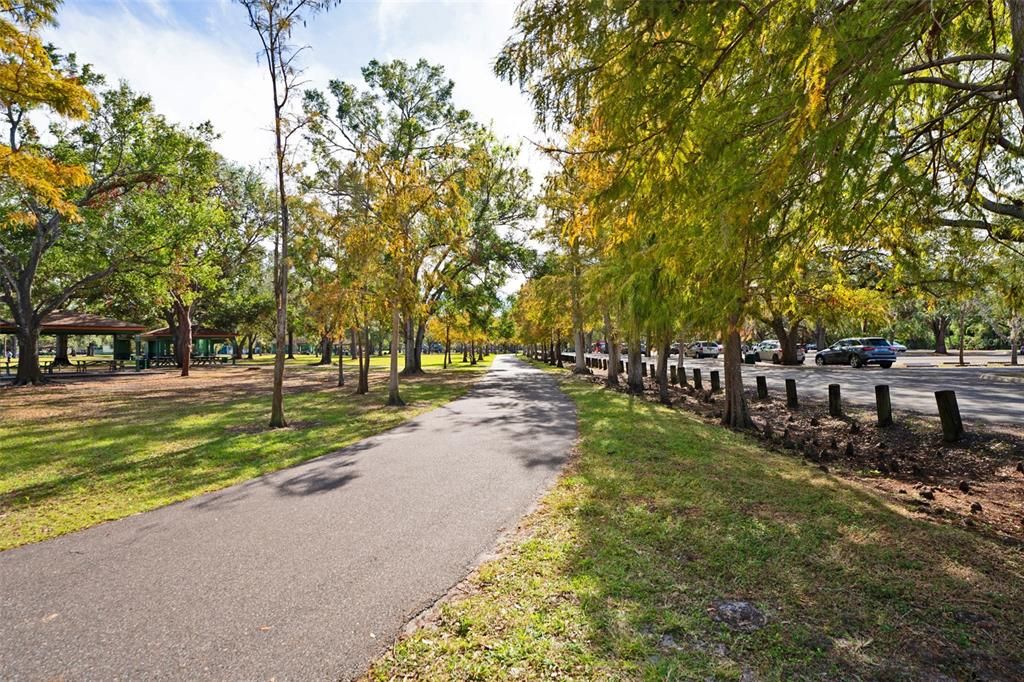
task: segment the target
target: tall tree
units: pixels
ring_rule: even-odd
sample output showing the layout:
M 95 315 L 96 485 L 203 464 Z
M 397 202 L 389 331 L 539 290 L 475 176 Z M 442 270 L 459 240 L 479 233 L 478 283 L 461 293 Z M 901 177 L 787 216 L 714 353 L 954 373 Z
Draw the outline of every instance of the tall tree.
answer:
M 17 227 L 0 231 L 0 296 L 17 324 L 20 355 L 17 384 L 36 384 L 44 381 L 38 364 L 37 345 L 42 317 L 87 294 L 89 289 L 116 272 L 146 259 L 155 234 L 149 225 L 126 220 L 120 209 L 134 193 L 161 181 L 190 148 L 189 135 L 171 125 L 154 111 L 150 99 L 123 86 L 101 93 L 100 104 L 87 122 L 71 125 L 61 121 L 51 123 L 50 142 L 34 141 L 35 154 L 54 166 L 84 168 L 86 183 L 67 190 L 66 197 L 58 202 L 41 201 L 31 193 L 15 191 L 4 194 L 1 210 L 6 220 L 18 214 Z M 12 134 L 34 136 L 25 116 L 16 116 Z
M 274 129 L 276 170 L 280 217 L 275 252 L 275 295 L 277 310 L 275 363 L 270 428 L 281 428 L 287 426 L 284 412 L 283 395 L 284 372 L 288 326 L 287 314 L 290 225 L 289 221 L 286 173 L 289 140 L 298 128 L 289 115 L 289 104 L 292 93 L 301 85 L 297 81 L 301 74 L 295 59 L 299 52 L 291 42 L 293 28 L 333 4 L 332 0 L 237 0 L 247 11 L 250 28 L 257 32 L 271 83 Z

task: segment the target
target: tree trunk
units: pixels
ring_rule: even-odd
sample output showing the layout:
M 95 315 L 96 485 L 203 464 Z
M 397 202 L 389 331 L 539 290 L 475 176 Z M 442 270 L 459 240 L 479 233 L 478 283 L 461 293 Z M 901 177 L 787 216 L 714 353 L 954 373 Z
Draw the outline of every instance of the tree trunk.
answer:
M 422 322 L 417 325 L 409 324 L 409 336 L 407 337 L 406 358 L 406 364 L 402 374 L 406 375 L 412 375 L 423 374 L 422 363 L 422 348 L 426 323 Z
M 289 329 L 287 333 L 287 359 L 294 359 L 294 349 L 293 334 L 293 330 Z
M 818 319 L 815 323 L 815 343 L 819 352 L 826 347 L 826 330 L 822 320 Z
M 389 389 L 387 405 L 392 406 L 401 406 L 405 404 L 400 395 L 399 390 L 399 379 L 398 358 L 400 350 L 401 322 L 401 315 L 397 305 L 392 308 L 392 325 L 390 351 L 390 366 Z
M 660 402 L 667 405 L 671 405 L 671 398 L 669 392 L 669 372 L 668 368 L 671 342 L 670 336 L 659 347 L 656 372 Z
M 343 344 L 344 338 L 344 333 L 342 332 L 339 342 L 338 363 L 339 361 L 338 379 L 337 386 L 342 388 L 345 384 L 344 369 L 344 356 L 345 356 Z
M 562 356 L 562 341 L 559 333 L 556 338 L 555 351 L 556 361 L 555 365 L 559 368 L 564 368 L 564 364 Z
M 404 345 L 404 363 L 402 371 L 402 375 L 418 374 L 417 366 L 415 330 L 415 325 L 410 315 L 404 322 L 402 326 L 402 337 Z
M 470 359 L 470 365 L 474 367 L 477 363 L 477 354 L 476 349 L 475 340 L 471 340 L 469 349 Z
M 1016 366 L 1018 365 L 1018 354 L 1021 325 L 1022 320 L 1018 317 L 1013 317 L 1010 322 L 1010 335 L 1011 365 Z
M 606 311 L 604 314 L 604 331 L 606 350 L 608 357 L 608 369 L 605 384 L 610 387 L 617 387 L 619 384 L 619 360 L 618 345 L 612 325 L 610 314 Z
M 642 395 L 644 388 L 643 378 L 644 374 L 644 368 L 639 338 L 638 337 L 629 339 L 627 362 L 627 392 L 634 395 Z
M 582 328 L 578 328 L 576 334 L 575 363 L 573 369 L 573 374 L 583 374 L 588 375 L 593 373 L 586 363 L 586 355 L 587 351 L 586 342 L 586 335 Z
M 363 330 L 358 335 L 358 351 L 359 375 L 357 387 L 357 394 L 364 394 L 368 393 L 368 379 L 369 363 L 371 352 L 369 334 L 369 330 Z
M 930 323 L 935 339 L 935 354 L 947 355 L 946 336 L 948 332 L 949 322 L 949 317 L 945 315 L 938 315 L 933 317 Z
M 254 358 L 254 354 L 255 334 L 251 334 L 249 337 L 248 342 L 247 359 L 251 360 Z
M 800 321 L 796 321 L 791 327 L 787 329 L 786 321 L 782 317 L 776 316 L 771 319 L 771 326 L 778 338 L 782 352 L 781 363 L 785 365 L 793 365 L 798 364 L 797 355 L 797 340 Z
M 192 305 L 186 305 L 179 300 L 175 300 L 174 305 L 178 331 L 178 351 L 180 355 L 181 371 L 180 376 L 185 377 L 189 376 L 193 341 L 192 332 L 191 311 Z
M 318 365 L 332 365 L 332 339 L 327 335 L 323 335 L 321 341 L 321 357 Z
M 688 386 L 688 380 L 685 369 L 685 345 L 683 336 L 681 333 L 678 340 L 677 374 L 680 386 Z
M 742 354 L 739 330 L 739 320 L 737 316 L 733 316 L 727 328 L 725 350 L 724 368 L 725 378 L 725 400 L 726 404 L 722 420 L 722 424 L 735 428 L 750 428 L 753 424 L 749 412 L 743 388 L 742 377 Z
M 451 362 L 451 356 L 450 329 L 450 325 L 446 325 L 445 332 L 445 345 L 443 363 L 443 367 L 445 370 Z
M 354 327 L 350 329 L 350 357 L 356 360 L 357 354 L 356 330 Z
M 35 321 L 34 316 L 30 312 L 28 325 L 23 326 L 19 325 L 16 335 L 18 343 L 18 364 L 15 385 L 21 386 L 32 385 L 40 385 L 46 382 L 41 371 L 38 353 L 39 325 Z
M 245 342 L 244 338 L 235 337 L 232 341 L 233 356 L 232 356 L 234 360 L 238 360 L 242 359 L 243 355 L 243 346 Z
M 965 332 L 965 314 L 962 308 L 959 312 L 959 318 L 958 322 L 959 330 L 958 350 L 959 354 L 958 363 L 961 367 L 964 365 Z

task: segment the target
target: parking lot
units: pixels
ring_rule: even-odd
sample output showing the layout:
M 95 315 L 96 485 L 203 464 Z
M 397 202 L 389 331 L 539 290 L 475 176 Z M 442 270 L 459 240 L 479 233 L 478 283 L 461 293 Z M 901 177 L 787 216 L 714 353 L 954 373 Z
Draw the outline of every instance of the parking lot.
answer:
M 827 401 L 828 385 L 832 383 L 840 384 L 844 403 L 867 408 L 874 407 L 874 386 L 881 384 L 889 385 L 894 410 L 936 415 L 935 391 L 951 389 L 956 392 L 962 417 L 966 420 L 977 420 L 993 423 L 1021 423 L 1024 419 L 1024 367 L 1012 368 L 995 363 L 1009 362 L 1009 353 L 982 351 L 965 354 L 966 367 L 955 367 L 956 355 L 940 356 L 911 351 L 900 355 L 895 366 L 888 369 L 872 366 L 856 369 L 842 365 L 815 366 L 813 353 L 809 353 L 803 366 L 783 366 L 762 362 L 743 366 L 743 382 L 751 391 L 756 387 L 756 375 L 766 376 L 770 393 L 776 396 L 784 396 L 784 379 L 796 379 L 799 397 L 822 402 Z M 723 370 L 722 358 L 693 360 L 688 357 L 684 360 L 688 376 L 692 379 L 692 368 L 702 368 L 705 385 L 709 385 L 708 374 L 712 369 Z M 653 364 L 657 357 L 644 357 L 645 366 Z M 591 357 L 607 358 L 601 354 L 590 354 Z M 672 355 L 671 364 L 677 362 L 677 356 Z

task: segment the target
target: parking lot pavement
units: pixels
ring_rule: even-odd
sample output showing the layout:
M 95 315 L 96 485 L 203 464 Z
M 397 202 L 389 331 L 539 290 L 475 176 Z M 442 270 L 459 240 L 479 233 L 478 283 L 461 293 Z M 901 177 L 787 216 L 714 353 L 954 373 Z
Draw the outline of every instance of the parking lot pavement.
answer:
M 874 407 L 874 386 L 881 384 L 889 384 L 893 409 L 897 411 L 911 411 L 929 415 L 937 415 L 934 391 L 952 389 L 956 394 L 963 419 L 996 423 L 1024 424 L 1024 384 L 998 381 L 994 377 L 1024 377 L 1024 367 L 1016 368 L 986 366 L 980 362 L 967 367 L 948 366 L 935 363 L 915 365 L 899 363 L 890 370 L 872 366 L 856 369 L 842 365 L 816 366 L 810 353 L 804 365 L 783 366 L 761 363 L 743 366 L 744 384 L 751 389 L 755 388 L 757 374 L 766 376 L 770 392 L 777 396 L 784 395 L 784 379 L 796 379 L 800 397 L 822 402 L 827 399 L 828 385 L 834 383 L 840 384 L 844 403 L 865 408 Z M 706 386 L 708 371 L 723 368 L 721 359 L 684 360 L 689 377 L 693 367 L 701 367 Z M 990 353 L 974 353 L 975 358 L 1000 357 Z M 656 363 L 656 357 L 644 357 L 645 365 Z M 919 356 L 911 352 L 906 359 L 917 362 Z M 956 355 L 941 360 L 956 361 Z M 677 356 L 672 356 L 671 363 L 677 362 Z M 596 354 L 591 357 L 606 358 Z

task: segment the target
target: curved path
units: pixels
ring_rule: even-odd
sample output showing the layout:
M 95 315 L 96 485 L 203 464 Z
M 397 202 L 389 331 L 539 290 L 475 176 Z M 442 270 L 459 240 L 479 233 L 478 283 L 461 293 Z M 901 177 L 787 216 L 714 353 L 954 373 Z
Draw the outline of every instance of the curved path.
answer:
M 414 615 L 429 606 L 465 576 L 480 555 L 490 550 L 503 530 L 512 527 L 553 480 L 567 457 L 576 433 L 574 406 L 559 390 L 551 376 L 503 355 L 467 396 L 339 452 L 208 495 L 39 544 L 0 553 L 0 679 L 335 679 L 356 677 Z

